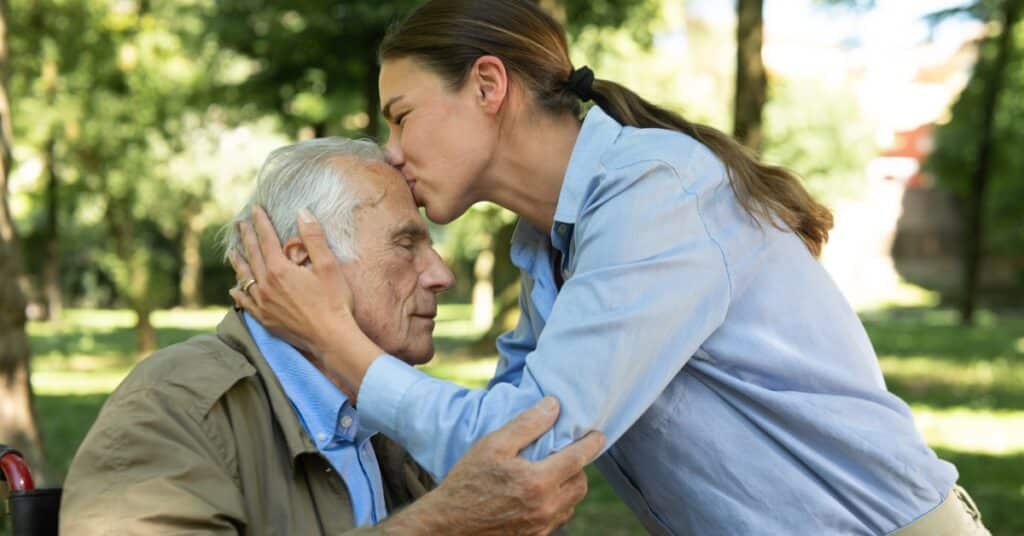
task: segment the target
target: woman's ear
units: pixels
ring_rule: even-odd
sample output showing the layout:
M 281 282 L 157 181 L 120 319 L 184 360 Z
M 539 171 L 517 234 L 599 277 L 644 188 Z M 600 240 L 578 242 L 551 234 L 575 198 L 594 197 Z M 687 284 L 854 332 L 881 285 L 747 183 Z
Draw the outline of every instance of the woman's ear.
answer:
M 495 56 L 485 55 L 477 59 L 471 69 L 470 78 L 474 85 L 477 100 L 486 113 L 495 114 L 502 108 L 509 90 L 509 83 L 508 74 L 502 60 Z
M 310 261 L 308 252 L 305 247 L 300 238 L 296 236 L 288 239 L 281 248 L 285 256 L 293 263 L 301 266 Z

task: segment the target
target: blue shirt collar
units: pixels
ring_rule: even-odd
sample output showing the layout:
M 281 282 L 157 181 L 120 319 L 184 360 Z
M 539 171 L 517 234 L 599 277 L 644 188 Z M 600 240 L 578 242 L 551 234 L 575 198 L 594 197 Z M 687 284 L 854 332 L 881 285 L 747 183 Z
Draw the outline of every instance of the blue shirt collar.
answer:
M 556 233 L 559 222 L 575 226 L 581 205 L 595 176 L 601 174 L 603 170 L 602 156 L 621 134 L 623 126 L 597 106 L 593 106 L 587 113 L 573 149 L 561 189 L 554 218 L 555 223 L 552 234 Z
M 360 430 L 357 413 L 348 402 L 347 396 L 294 347 L 269 332 L 248 313 L 243 313 L 246 323 L 253 338 L 281 385 L 314 443 L 322 451 L 336 446 L 339 442 L 354 442 Z M 360 437 L 371 435 L 367 429 Z

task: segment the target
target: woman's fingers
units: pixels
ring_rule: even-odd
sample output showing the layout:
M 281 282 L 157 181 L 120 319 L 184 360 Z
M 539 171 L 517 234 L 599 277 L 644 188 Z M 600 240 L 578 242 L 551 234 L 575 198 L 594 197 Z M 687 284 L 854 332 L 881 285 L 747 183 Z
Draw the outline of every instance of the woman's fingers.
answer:
M 313 214 L 306 209 L 301 209 L 298 213 L 296 221 L 300 237 L 308 253 L 314 267 L 322 266 L 327 263 L 336 262 L 336 258 L 329 246 L 324 230 Z
M 256 281 L 252 273 L 250 266 L 238 251 L 234 250 L 229 253 L 228 259 L 235 273 L 238 284 L 229 291 L 234 299 L 236 309 L 243 309 L 251 310 L 252 301 L 245 291 L 245 285 L 251 281 Z M 231 290 L 238 291 L 239 295 L 249 298 L 250 306 L 248 307 L 237 299 Z
M 246 293 L 242 291 L 238 286 L 230 288 L 229 293 L 235 302 L 236 308 L 244 309 L 251 312 L 256 309 L 255 301 Z
M 245 250 L 245 257 L 248 261 L 247 266 L 249 273 L 247 278 L 239 278 L 240 281 L 250 278 L 256 279 L 258 281 L 265 281 L 267 268 L 262 254 L 258 236 L 253 228 L 252 223 L 248 221 L 243 221 L 238 224 L 242 244 Z M 238 271 L 236 266 L 236 276 Z
M 259 249 L 268 271 L 273 271 L 276 267 L 291 264 L 285 256 L 276 232 L 268 216 L 262 207 L 255 205 L 252 210 L 251 218 L 258 240 Z

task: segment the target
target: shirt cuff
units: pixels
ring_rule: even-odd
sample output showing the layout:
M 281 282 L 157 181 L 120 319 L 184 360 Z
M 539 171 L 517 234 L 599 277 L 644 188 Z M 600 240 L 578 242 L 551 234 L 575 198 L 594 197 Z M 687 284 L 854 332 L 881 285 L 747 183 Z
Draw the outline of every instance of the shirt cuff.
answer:
M 397 441 L 399 437 L 399 412 L 400 406 L 406 395 L 415 384 L 431 377 L 389 354 L 383 354 L 374 360 L 363 377 L 358 395 L 357 410 L 361 423 Z

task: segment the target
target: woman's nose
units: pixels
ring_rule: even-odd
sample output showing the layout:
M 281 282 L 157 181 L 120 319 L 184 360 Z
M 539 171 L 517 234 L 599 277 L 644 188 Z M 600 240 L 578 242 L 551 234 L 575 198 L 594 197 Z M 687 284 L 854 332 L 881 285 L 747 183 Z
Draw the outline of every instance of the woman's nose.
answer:
M 395 167 L 400 169 L 404 163 L 404 156 L 401 150 L 401 148 L 393 131 L 384 147 L 385 151 L 385 155 L 388 163 Z

